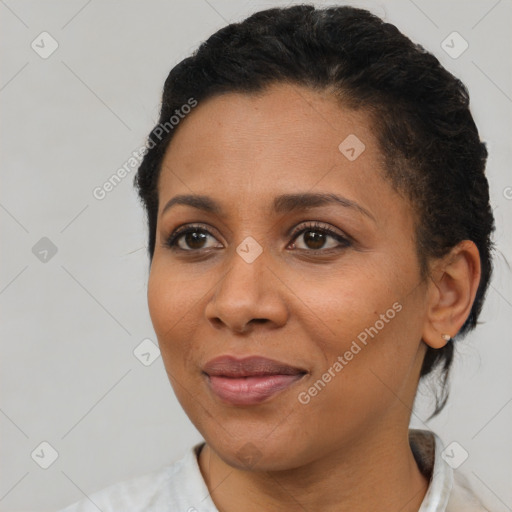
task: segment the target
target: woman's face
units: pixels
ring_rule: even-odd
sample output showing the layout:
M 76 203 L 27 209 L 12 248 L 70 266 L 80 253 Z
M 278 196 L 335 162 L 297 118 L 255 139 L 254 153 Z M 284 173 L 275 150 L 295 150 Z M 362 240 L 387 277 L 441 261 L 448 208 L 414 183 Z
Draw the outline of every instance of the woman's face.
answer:
M 159 183 L 159 206 L 155 250 L 148 283 L 149 309 L 167 372 L 180 404 L 210 446 L 226 463 L 242 468 L 250 460 L 264 470 L 291 468 L 357 445 L 357 441 L 401 428 L 406 432 L 425 348 L 421 340 L 426 317 L 426 283 L 422 281 L 414 244 L 413 209 L 384 179 L 382 159 L 367 113 L 345 109 L 330 96 L 301 87 L 278 84 L 257 95 L 229 93 L 202 102 L 180 123 L 165 156 Z M 256 355 L 285 364 L 285 368 L 269 364 L 238 365 L 229 358 L 225 364 L 208 364 L 220 355 L 240 359 Z M 178 201 L 165 208 L 172 199 L 182 195 L 200 196 L 207 201 Z M 176 230 L 189 227 L 191 233 L 180 235 L 170 247 L 167 242 Z

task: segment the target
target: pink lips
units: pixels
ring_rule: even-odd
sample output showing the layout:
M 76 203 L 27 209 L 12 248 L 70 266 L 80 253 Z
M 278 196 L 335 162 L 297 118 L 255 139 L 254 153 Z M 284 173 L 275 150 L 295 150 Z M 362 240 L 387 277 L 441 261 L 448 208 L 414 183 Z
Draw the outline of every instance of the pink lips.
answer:
M 263 402 L 280 391 L 287 388 L 306 374 L 306 370 L 288 365 L 284 363 L 257 356 L 252 356 L 241 359 L 230 356 L 221 356 L 211 360 L 204 366 L 203 371 L 206 375 L 210 389 L 223 401 L 235 405 L 253 405 Z

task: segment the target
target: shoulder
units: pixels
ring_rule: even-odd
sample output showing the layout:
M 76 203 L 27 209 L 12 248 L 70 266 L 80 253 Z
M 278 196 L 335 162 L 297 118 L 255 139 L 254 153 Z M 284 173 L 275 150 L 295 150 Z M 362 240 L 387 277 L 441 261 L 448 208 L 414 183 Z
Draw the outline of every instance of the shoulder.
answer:
M 490 512 L 483 505 L 471 488 L 471 486 L 467 478 L 461 473 L 457 471 L 454 471 L 453 480 L 453 484 L 446 510 L 446 512 Z
M 189 449 L 182 458 L 171 464 L 154 471 L 126 480 L 118 482 L 92 494 L 61 510 L 59 512 L 111 512 L 154 512 L 178 510 L 186 512 L 195 510 L 199 512 L 201 508 L 206 511 L 211 510 L 196 502 L 205 497 L 206 484 L 202 478 L 197 461 L 197 451 L 201 448 L 203 443 L 200 443 Z
M 421 472 L 430 479 L 429 486 L 419 512 L 488 512 L 472 489 L 467 477 L 462 473 L 454 468 L 443 458 L 444 444 L 438 435 L 431 431 L 416 429 L 410 429 L 409 436 L 412 451 Z

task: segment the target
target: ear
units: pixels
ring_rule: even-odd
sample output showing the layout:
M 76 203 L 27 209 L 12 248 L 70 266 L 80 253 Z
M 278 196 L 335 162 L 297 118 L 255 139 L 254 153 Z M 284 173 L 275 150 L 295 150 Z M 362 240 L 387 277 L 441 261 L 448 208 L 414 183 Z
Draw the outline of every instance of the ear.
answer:
M 480 280 L 481 272 L 480 257 L 478 249 L 473 241 L 465 240 L 456 245 L 448 255 L 436 261 L 432 266 L 429 283 L 428 294 L 427 316 L 423 331 L 422 338 L 427 345 L 435 349 L 442 348 L 448 341 L 441 336 L 447 334 L 453 338 L 460 329 L 470 314 Z

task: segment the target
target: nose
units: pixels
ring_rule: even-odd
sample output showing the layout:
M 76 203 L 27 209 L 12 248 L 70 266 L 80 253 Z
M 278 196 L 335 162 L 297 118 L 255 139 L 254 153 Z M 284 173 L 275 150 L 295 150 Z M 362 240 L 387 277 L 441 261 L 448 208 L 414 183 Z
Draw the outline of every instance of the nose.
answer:
M 276 272 L 269 265 L 269 259 L 264 251 L 253 262 L 246 261 L 234 250 L 227 267 L 215 286 L 211 297 L 207 303 L 205 311 L 206 316 L 215 329 L 223 328 L 239 334 L 243 334 L 254 330 L 255 325 L 263 324 L 272 329 L 282 326 L 286 323 L 288 316 L 288 310 L 282 284 Z

